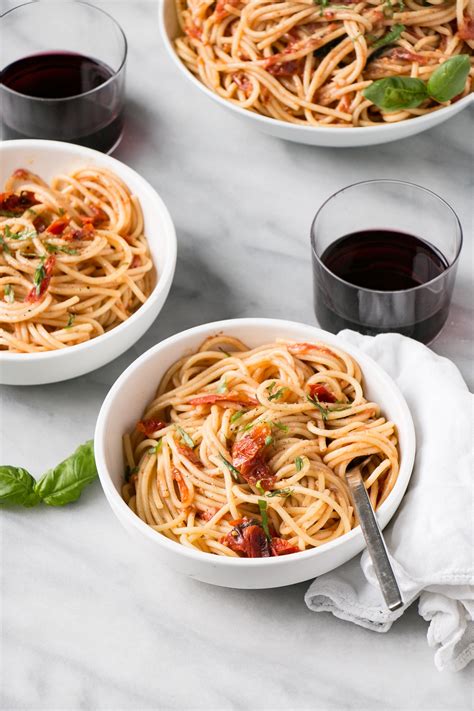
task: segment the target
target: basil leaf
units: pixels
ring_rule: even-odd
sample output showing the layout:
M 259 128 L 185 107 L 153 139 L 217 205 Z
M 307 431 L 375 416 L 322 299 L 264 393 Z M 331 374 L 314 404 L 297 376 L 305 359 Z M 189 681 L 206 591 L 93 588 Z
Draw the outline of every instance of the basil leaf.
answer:
M 243 410 L 238 410 L 240 411 L 236 411 L 232 416 L 231 415 L 230 422 L 233 423 L 241 417 L 247 411 Z
M 9 247 L 2 236 L 0 234 L 0 246 L 2 246 L 3 250 L 6 254 L 11 254 L 11 251 Z
M 73 454 L 54 468 L 47 471 L 35 486 L 35 491 L 47 505 L 60 506 L 74 501 L 79 498 L 84 487 L 95 479 L 97 475 L 97 470 L 94 457 L 93 441 L 91 440 L 79 446 Z
M 35 479 L 24 468 L 9 466 L 0 466 L 0 504 L 15 504 L 30 507 L 37 505 L 40 501 L 40 497 L 35 491 Z
M 422 80 L 409 77 L 389 77 L 375 81 L 362 92 L 364 96 L 381 109 L 387 112 L 392 112 L 404 109 L 414 108 L 420 105 L 428 96 L 426 85 Z
M 190 436 L 184 429 L 179 426 L 176 426 L 176 429 L 180 435 L 184 444 L 185 444 L 192 449 L 196 446 L 194 441 Z
M 402 33 L 405 29 L 405 26 L 402 24 L 396 24 L 392 26 L 392 30 L 382 37 L 377 40 L 372 46 L 373 49 L 378 49 L 394 42 L 399 39 Z
M 78 251 L 77 249 L 65 247 L 59 245 L 55 245 L 49 242 L 44 242 L 45 246 L 48 252 L 54 254 L 61 252 L 70 255 L 77 255 Z
M 260 512 L 262 519 L 262 527 L 265 533 L 267 540 L 271 542 L 271 535 L 269 529 L 268 517 L 267 510 L 267 503 L 265 500 L 259 499 L 258 502 Z
M 290 431 L 289 430 L 288 426 L 282 423 L 274 421 L 270 421 L 271 426 L 277 427 L 280 430 L 286 432 Z
M 320 403 L 316 395 L 313 396 L 307 395 L 307 400 L 315 407 L 320 411 L 323 421 L 327 421 L 328 417 L 328 410 L 320 404 Z
M 68 319 L 67 324 L 65 327 L 66 329 L 70 329 L 73 325 L 76 318 L 76 314 L 70 313 L 68 315 Z
M 284 394 L 287 390 L 289 388 L 283 387 L 276 392 L 269 395 L 268 398 L 269 401 L 276 400 L 280 399 Z
M 219 454 L 220 457 L 223 463 L 230 472 L 235 481 L 239 481 L 240 474 L 239 470 L 235 468 L 232 464 L 221 455 Z
M 452 57 L 439 66 L 433 73 L 427 83 L 427 88 L 429 95 L 437 101 L 441 103 L 449 101 L 462 92 L 464 88 L 466 80 L 470 70 L 470 60 L 468 55 L 464 54 Z
M 297 472 L 300 472 L 302 468 L 304 463 L 302 457 L 298 456 L 295 460 L 295 467 Z
M 277 496 L 282 497 L 287 497 L 292 495 L 293 491 L 292 489 L 288 488 L 284 488 L 280 489 L 274 490 L 270 492 L 266 492 L 266 496 L 269 498 L 272 498 Z

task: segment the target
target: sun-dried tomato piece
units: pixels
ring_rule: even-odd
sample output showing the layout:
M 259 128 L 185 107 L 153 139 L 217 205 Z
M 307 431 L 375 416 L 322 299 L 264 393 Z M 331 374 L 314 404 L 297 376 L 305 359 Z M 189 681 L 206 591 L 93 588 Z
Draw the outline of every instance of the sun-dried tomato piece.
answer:
M 22 191 L 18 194 L 13 192 L 4 192 L 0 193 L 0 216 L 21 216 L 26 210 L 39 203 L 34 193 L 30 191 Z
M 47 227 L 47 223 L 41 215 L 38 216 L 33 219 L 33 225 L 37 233 L 39 234 L 45 231 Z
M 177 448 L 180 453 L 195 465 L 201 465 L 201 461 L 199 457 L 195 451 L 190 447 L 186 444 L 178 443 Z
M 147 437 L 151 437 L 154 433 L 166 427 L 168 425 L 161 420 L 150 418 L 149 419 L 141 420 L 137 422 L 136 427 L 137 431 L 144 433 Z
M 268 443 L 268 439 L 271 438 L 271 426 L 267 423 L 258 423 L 248 434 L 238 441 L 234 443 L 232 450 L 233 466 L 238 469 L 242 477 L 249 483 L 254 484 L 260 480 L 263 488 L 268 489 L 273 485 L 276 479 L 265 460 L 264 453 Z
M 272 553 L 269 542 L 262 527 L 258 523 L 251 519 L 243 519 L 242 523 L 236 525 L 223 539 L 224 544 L 236 552 L 241 554 L 245 557 L 253 558 L 262 557 L 270 557 Z
M 287 540 L 277 537 L 272 537 L 271 546 L 272 554 L 275 556 L 285 555 L 287 554 L 300 552 L 300 549 L 296 546 L 292 546 Z
M 316 397 L 319 402 L 336 403 L 337 399 L 333 393 L 328 390 L 325 386 L 319 383 L 315 383 L 310 385 L 310 393 L 311 397 Z
M 52 255 L 47 258 L 45 262 L 38 267 L 35 273 L 35 286 L 30 291 L 26 297 L 25 302 L 34 303 L 40 300 L 48 289 L 56 262 L 56 257 Z
M 183 476 L 181 472 L 175 467 L 173 467 L 172 472 L 173 480 L 177 483 L 179 492 L 180 500 L 184 505 L 188 505 L 191 501 L 191 493 L 187 486 Z
M 84 225 L 89 223 L 96 227 L 108 221 L 109 219 L 108 215 L 103 209 L 98 206 L 90 205 L 90 209 L 93 215 L 82 216 L 81 221 Z
M 65 229 L 69 224 L 70 220 L 66 217 L 60 217 L 55 220 L 48 226 L 46 231 L 51 234 L 55 235 L 59 235 L 63 233 Z

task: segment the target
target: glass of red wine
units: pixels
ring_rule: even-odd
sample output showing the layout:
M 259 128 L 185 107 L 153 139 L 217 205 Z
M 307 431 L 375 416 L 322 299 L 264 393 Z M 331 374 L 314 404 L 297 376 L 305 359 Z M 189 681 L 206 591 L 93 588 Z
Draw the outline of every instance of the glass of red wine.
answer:
M 423 187 L 396 180 L 373 180 L 354 184 L 336 193 L 325 202 L 316 214 L 311 229 L 315 314 L 321 327 L 334 333 L 346 328 L 370 335 L 388 332 L 397 332 L 429 344 L 439 333 L 447 320 L 462 241 L 462 228 L 455 212 L 443 199 Z
M 124 33 L 116 21 L 104 11 L 87 3 L 74 0 L 50 0 L 46 2 L 37 0 L 13 8 L 0 18 L 0 32 L 2 39 L 0 50 L 0 113 L 3 139 L 34 138 L 67 141 L 111 153 L 120 141 L 123 130 L 124 91 L 127 42 Z

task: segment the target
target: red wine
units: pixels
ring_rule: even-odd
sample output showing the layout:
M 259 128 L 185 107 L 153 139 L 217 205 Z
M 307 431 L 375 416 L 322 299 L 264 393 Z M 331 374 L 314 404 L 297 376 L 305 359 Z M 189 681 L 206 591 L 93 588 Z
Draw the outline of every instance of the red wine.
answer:
M 336 240 L 321 254 L 320 261 L 314 258 L 315 281 L 315 306 L 317 318 L 322 327 L 335 332 L 346 328 L 373 335 L 383 332 L 396 331 L 426 343 L 432 340 L 439 331 L 447 318 L 454 277 L 449 271 L 445 279 L 429 284 L 433 279 L 443 274 L 449 265 L 444 256 L 431 245 L 416 236 L 395 231 L 376 229 L 352 233 Z
M 52 52 L 28 56 L 16 61 L 4 68 L 0 75 L 3 133 L 3 138 L 45 138 L 69 141 L 108 152 L 118 141 L 123 129 L 123 73 L 116 74 L 106 65 L 92 58 L 80 54 L 65 52 Z

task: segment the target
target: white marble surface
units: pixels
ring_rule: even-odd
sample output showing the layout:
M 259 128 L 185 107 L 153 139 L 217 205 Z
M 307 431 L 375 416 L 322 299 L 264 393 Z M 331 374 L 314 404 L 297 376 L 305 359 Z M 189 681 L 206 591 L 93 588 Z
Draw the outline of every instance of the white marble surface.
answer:
M 0 693 L 2 709 L 127 709 L 290 709 L 377 709 L 466 710 L 472 708 L 472 668 L 456 675 L 436 672 L 426 640 L 426 624 L 412 607 L 387 635 L 377 635 L 326 615 L 309 613 L 302 600 L 306 584 L 277 590 L 249 592 L 214 588 L 181 577 L 154 563 L 133 545 L 112 514 L 97 483 L 89 488 L 78 504 L 61 509 L 5 510 L 1 511 L 1 603 L 2 623 Z M 397 177 L 428 186 L 451 202 L 461 217 L 466 237 L 449 324 L 432 348 L 455 361 L 472 387 L 473 342 L 472 155 L 468 154 L 473 114 L 466 112 L 433 131 L 397 144 L 341 152 L 289 144 L 255 133 L 212 104 L 179 77 L 165 55 L 158 39 L 155 2 L 146 0 L 95 2 L 112 12 L 122 24 L 130 42 L 128 77 L 128 118 L 125 139 L 115 155 L 149 178 L 168 204 L 179 234 L 179 256 L 176 277 L 168 302 L 148 334 L 124 356 L 99 371 L 67 383 L 38 387 L 4 387 L 1 406 L 2 462 L 21 465 L 38 475 L 92 435 L 96 416 L 109 386 L 129 363 L 159 339 L 192 325 L 221 318 L 255 315 L 281 317 L 313 323 L 308 225 L 321 200 L 345 184 L 366 178 Z M 2 10 L 16 3 L 0 1 Z

